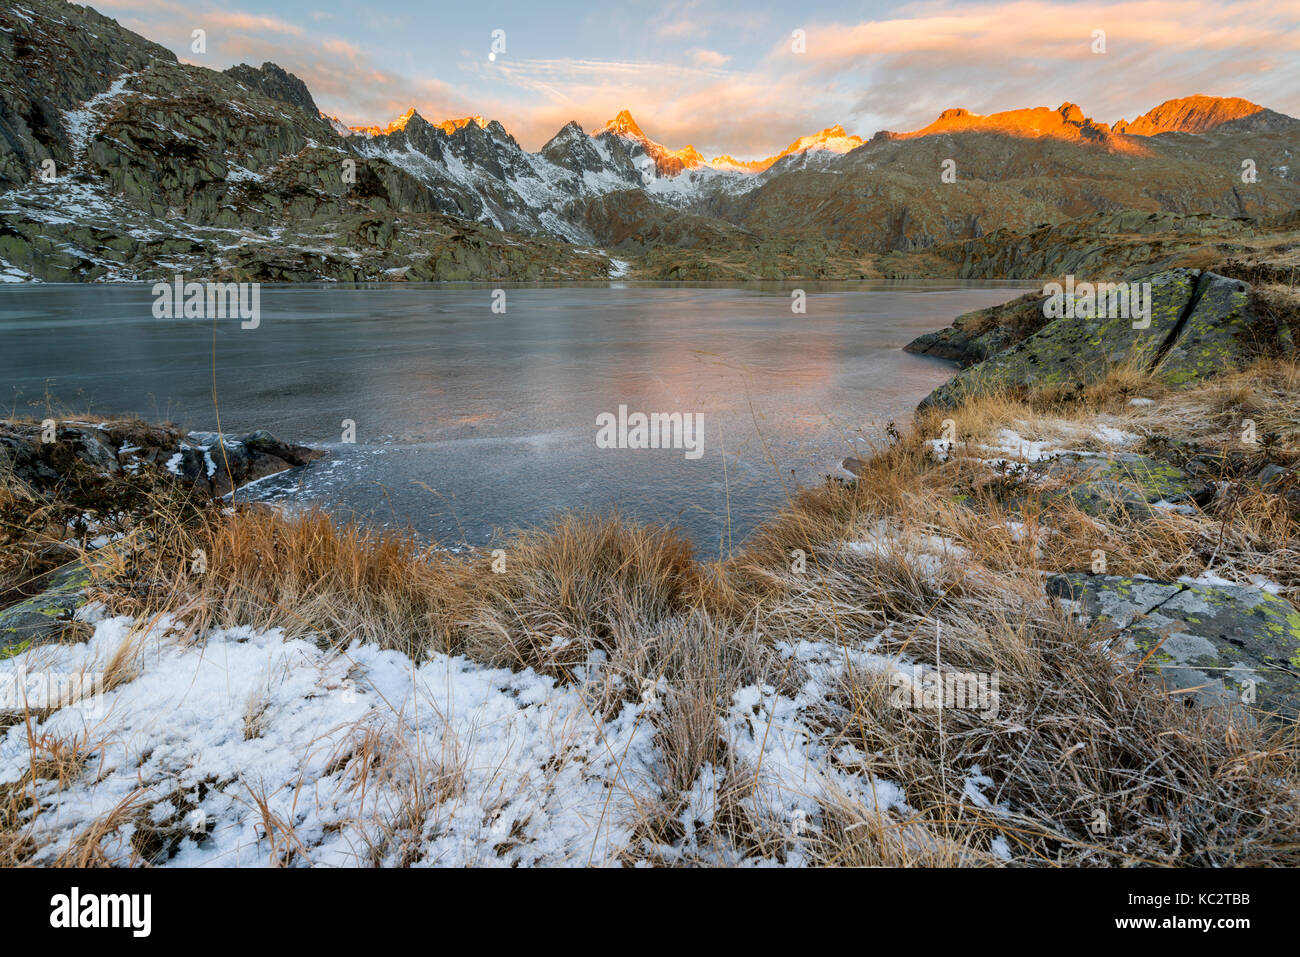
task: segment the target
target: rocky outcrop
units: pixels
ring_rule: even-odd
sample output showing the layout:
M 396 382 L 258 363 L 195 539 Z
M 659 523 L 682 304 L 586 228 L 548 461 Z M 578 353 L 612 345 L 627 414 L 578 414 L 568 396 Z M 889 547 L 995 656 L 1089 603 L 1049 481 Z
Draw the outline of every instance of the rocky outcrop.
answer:
M 326 454 L 321 450 L 285 442 L 264 430 L 235 435 L 181 430 L 137 421 L 91 422 L 66 421 L 47 428 L 47 424 L 0 422 L 0 481 L 16 486 L 27 499 L 48 505 L 50 514 L 62 513 L 66 522 L 92 535 L 98 521 L 154 509 L 159 491 L 177 492 L 200 505 L 265 476 L 304 466 Z M 6 595 L 7 607 L 0 608 L 0 658 L 9 657 L 34 644 L 64 639 L 78 630 L 73 613 L 84 604 L 93 573 L 69 547 L 43 548 L 36 575 L 27 575 Z M 112 561 L 112 536 L 104 535 L 94 543 L 91 562 Z
M 1050 575 L 1046 586 L 1051 596 L 1079 603 L 1081 612 L 1109 629 L 1122 650 L 1157 676 L 1171 695 L 1203 707 L 1242 705 L 1253 715 L 1293 721 L 1300 712 L 1300 613 L 1283 599 L 1253 587 L 1172 582 L 1081 574 Z
M 955 362 L 964 367 L 986 360 L 1021 341 L 1044 325 L 1043 306 L 1045 298 L 1041 293 L 1030 293 L 1007 303 L 963 314 L 955 319 L 951 326 L 918 337 L 903 347 L 906 351 Z
M 305 83 L 299 78 L 271 62 L 265 62 L 259 69 L 243 63 L 222 72 L 268 98 L 294 105 L 308 115 L 319 115 L 319 110 Z
M 235 435 L 200 432 L 182 433 L 179 429 L 133 421 L 95 423 L 70 421 L 54 424 L 52 431 L 41 424 L 0 422 L 0 472 L 10 475 L 38 494 L 73 501 L 93 502 L 113 480 L 128 480 L 146 470 L 205 497 L 218 497 L 259 478 L 304 465 L 325 455 L 324 451 L 282 441 L 264 430 Z
M 1053 318 L 1048 297 L 1025 297 L 1006 308 L 1007 323 L 999 322 L 1000 313 L 982 312 L 959 317 L 950 333 L 930 334 L 908 345 L 912 350 L 939 356 L 946 352 L 963 361 L 977 361 L 925 398 L 920 408 L 950 408 L 969 396 L 1025 387 L 1085 386 L 1101 379 L 1113 368 L 1127 366 L 1152 372 L 1160 380 L 1176 386 L 1196 381 L 1244 364 L 1257 355 L 1290 349 L 1291 338 L 1253 313 L 1249 284 L 1208 271 L 1179 269 L 1130 279 L 1126 293 L 1149 289 L 1149 315 L 1139 316 L 1127 303 L 1121 310 L 1107 293 L 1082 297 L 1073 306 L 1056 299 L 1057 306 L 1077 313 Z M 1009 341 L 1013 344 L 981 359 L 982 351 Z M 1035 329 L 1034 309 L 1041 315 L 1041 325 Z

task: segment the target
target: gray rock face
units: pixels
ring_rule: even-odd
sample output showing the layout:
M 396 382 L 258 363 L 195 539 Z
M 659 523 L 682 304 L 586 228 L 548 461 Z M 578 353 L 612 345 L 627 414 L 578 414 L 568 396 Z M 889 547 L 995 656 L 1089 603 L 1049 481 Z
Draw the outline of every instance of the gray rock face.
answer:
M 1047 590 L 1050 596 L 1079 602 L 1083 613 L 1113 629 L 1135 661 L 1146 659 L 1146 667 L 1177 697 L 1204 707 L 1241 704 L 1254 716 L 1293 721 L 1300 712 L 1300 613 L 1283 599 L 1253 587 L 1188 584 L 1073 573 L 1048 577 Z
M 318 115 L 319 111 L 305 83 L 299 78 L 271 62 L 265 62 L 259 69 L 242 63 L 223 72 L 266 97 L 293 105 L 309 115 Z
M 605 168 L 605 163 L 591 138 L 576 121 L 567 124 L 549 141 L 543 146 L 540 152 L 545 159 L 556 166 L 578 175 L 589 172 L 598 173 Z M 629 186 L 633 184 L 634 169 L 627 170 Z
M 920 408 L 951 408 L 968 396 L 1024 387 L 1084 386 L 1104 378 L 1112 368 L 1126 365 L 1154 372 L 1162 380 L 1176 386 L 1193 382 L 1241 365 L 1262 352 L 1284 350 L 1285 344 L 1251 313 L 1249 285 L 1208 271 L 1177 269 L 1142 277 L 1132 282 L 1150 283 L 1151 309 L 1148 326 L 1109 307 L 1102 314 L 1054 318 L 1013 345 L 970 366 L 925 398 Z M 1003 308 L 1010 318 L 1005 326 L 984 312 L 958 317 L 951 333 L 930 334 L 908 345 L 909 350 L 941 356 L 950 351 L 960 359 L 976 358 L 998 343 L 998 331 L 1031 325 L 1023 313 L 1034 304 L 1025 298 Z M 967 334 L 967 328 L 982 330 L 976 337 Z
M 67 111 L 75 111 L 92 98 L 105 93 L 121 75 L 146 69 L 153 61 L 176 63 L 176 56 L 166 48 L 139 37 L 89 7 L 34 0 L 22 15 L 15 3 L 0 9 L 0 77 L 0 188 L 29 182 L 44 159 L 54 159 L 59 169 L 72 164 L 76 126 L 68 123 Z

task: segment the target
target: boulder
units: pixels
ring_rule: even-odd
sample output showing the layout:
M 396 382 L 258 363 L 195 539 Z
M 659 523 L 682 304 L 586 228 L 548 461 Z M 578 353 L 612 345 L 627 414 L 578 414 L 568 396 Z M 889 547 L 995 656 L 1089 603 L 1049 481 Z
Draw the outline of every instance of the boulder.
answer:
M 48 576 L 45 590 L 35 596 L 0 610 L 0 659 L 10 657 L 33 645 L 58 640 L 68 633 L 76 610 L 86 602 L 85 591 L 91 580 L 90 572 L 83 563 L 74 562 L 53 572 Z
M 212 432 L 190 432 L 182 446 L 181 474 L 200 488 L 204 488 L 215 497 L 220 497 L 245 484 L 270 475 L 307 464 L 326 455 L 324 451 L 285 442 L 264 429 L 248 433 L 222 436 Z
M 1196 269 L 1173 269 L 1133 280 L 1151 285 L 1151 314 L 1149 327 L 1135 329 L 1132 317 L 1060 317 L 1046 322 L 1031 334 L 1016 338 L 1035 324 L 1026 311 L 1034 302 L 1027 296 L 1006 305 L 995 315 L 986 310 L 958 317 L 950 330 L 925 335 L 906 346 L 908 350 L 966 361 L 977 361 L 925 398 L 918 408 L 952 408 L 969 396 L 1023 387 L 1084 386 L 1103 379 L 1112 368 L 1126 365 L 1149 371 L 1171 385 L 1185 385 L 1245 364 L 1256 355 L 1285 347 L 1270 325 L 1258 321 L 1251 308 L 1250 286 L 1239 280 Z M 1007 348 L 987 358 L 982 354 L 1005 339 L 1017 340 Z
M 1300 613 L 1286 600 L 1255 587 L 1199 584 L 1071 573 L 1048 576 L 1047 591 L 1050 596 L 1080 602 L 1081 612 L 1111 628 L 1135 661 L 1146 660 L 1145 667 L 1179 698 L 1197 706 L 1212 707 L 1241 704 L 1254 716 L 1293 721 L 1300 712 Z
M 1257 325 L 1250 309 L 1250 286 L 1244 282 L 1204 271 L 1201 276 L 1188 313 L 1155 368 L 1160 379 L 1174 386 L 1205 379 L 1248 362 L 1252 351 L 1251 338 Z
M 281 440 L 265 430 L 221 436 L 213 432 L 192 432 L 183 436 L 178 429 L 133 421 L 96 423 L 62 422 L 55 431 L 55 442 L 44 442 L 40 424 L 0 422 L 0 469 L 11 470 L 14 476 L 35 491 L 48 495 L 65 494 L 74 487 L 83 498 L 91 499 L 112 480 L 136 474 L 145 464 L 176 476 L 200 494 L 219 497 L 251 481 L 314 461 L 328 453 Z

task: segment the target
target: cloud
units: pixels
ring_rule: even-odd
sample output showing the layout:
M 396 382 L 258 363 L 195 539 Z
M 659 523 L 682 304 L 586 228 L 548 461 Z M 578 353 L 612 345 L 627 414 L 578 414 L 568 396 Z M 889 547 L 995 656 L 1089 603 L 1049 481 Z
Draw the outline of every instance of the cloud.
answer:
M 901 8 L 890 19 L 808 24 L 806 54 L 794 54 L 784 39 L 769 46 L 765 70 L 783 75 L 786 81 L 835 100 L 851 93 L 851 109 L 856 119 L 905 130 L 929 121 L 936 109 L 959 105 L 981 112 L 1073 101 L 1098 120 L 1111 121 L 1141 113 L 1165 99 L 1196 93 L 1245 96 L 1282 111 L 1300 112 L 1300 89 L 1260 66 L 1274 62 L 1296 62 L 1300 44 L 1300 9 L 1268 0 L 1142 0 L 1108 3 L 1077 3 L 1060 0 L 1014 0 L 960 6 L 922 3 Z M 1105 31 L 1105 54 L 1093 52 L 1093 30 Z
M 702 48 L 694 48 L 686 52 L 698 66 L 719 67 L 730 61 L 732 57 L 713 50 Z
M 214 25 L 230 29 L 244 31 L 262 31 L 300 37 L 304 32 L 301 27 L 270 16 L 251 14 L 240 11 L 210 11 L 195 16 L 195 20 L 203 26 Z
M 1300 47 L 1300 8 L 1273 0 L 1110 0 L 977 0 L 967 3 L 925 1 L 892 8 L 881 19 L 817 19 L 814 8 L 805 9 L 806 54 L 791 51 L 789 23 L 772 24 L 762 12 L 691 0 L 667 0 L 655 7 L 622 57 L 487 58 L 469 51 L 438 57 L 435 76 L 417 69 L 404 73 L 392 67 L 403 48 L 378 49 L 305 15 L 300 26 L 266 14 L 211 6 L 195 10 L 171 0 L 101 0 L 102 5 L 123 11 L 124 24 L 188 57 L 192 28 L 208 27 L 208 54 L 197 62 L 218 68 L 242 59 L 257 63 L 270 59 L 303 78 L 322 108 L 354 124 L 386 122 L 413 106 L 432 120 L 478 113 L 501 121 L 526 148 L 537 149 L 570 119 L 594 129 L 626 107 L 649 135 L 675 148 L 689 142 L 707 154 L 726 153 L 742 158 L 769 156 L 800 135 L 837 123 L 864 137 L 880 129 L 910 130 L 926 125 L 944 108 L 960 106 L 982 113 L 1075 101 L 1097 121 L 1130 119 L 1167 99 L 1197 93 L 1244 97 L 1293 115 L 1300 114 L 1300 86 L 1294 82 Z M 1092 53 L 1093 30 L 1106 31 L 1106 54 Z

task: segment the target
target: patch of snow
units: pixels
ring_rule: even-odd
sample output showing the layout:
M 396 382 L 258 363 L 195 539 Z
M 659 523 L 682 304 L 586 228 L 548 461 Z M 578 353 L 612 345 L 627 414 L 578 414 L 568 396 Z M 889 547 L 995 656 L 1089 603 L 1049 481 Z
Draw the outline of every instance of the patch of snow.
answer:
M 891 522 L 882 519 L 876 521 L 865 529 L 865 537 L 859 540 L 847 542 L 845 547 L 851 552 L 860 556 L 889 557 L 900 559 L 928 582 L 936 585 L 940 583 L 945 569 L 969 556 L 968 550 L 949 539 L 941 536 L 915 533 L 901 529 Z
M 228 167 L 226 178 L 228 182 L 236 183 L 249 182 L 264 182 L 264 176 L 239 165 L 231 163 Z
M 106 618 L 85 644 L 39 647 L 0 663 L 0 678 L 36 687 L 46 675 L 100 671 L 125 646 L 136 670 L 126 683 L 61 707 L 34 723 L 35 734 L 72 738 L 88 730 L 103 743 L 81 775 L 63 784 L 42 779 L 33 786 L 44 811 L 23 822 L 40 847 L 35 861 L 47 863 L 92 821 L 125 802 L 137 802 L 155 822 L 170 820 L 177 852 L 164 863 L 176 866 L 267 866 L 290 844 L 300 848 L 292 863 L 343 866 L 402 863 L 385 827 L 409 821 L 421 866 L 612 864 L 639 820 L 638 802 L 653 801 L 654 730 L 634 703 L 604 721 L 593 718 L 580 690 L 528 670 L 516 673 L 438 654 L 416 665 L 401 653 L 360 645 L 338 652 L 301 639 L 286 640 L 278 630 L 220 629 L 193 642 L 166 620 L 148 628 L 125 618 Z M 31 753 L 21 721 L 0 736 L 0 783 L 14 783 L 30 770 Z M 134 818 L 103 841 L 110 858 L 131 858 Z
M 71 143 L 71 151 L 75 157 L 80 157 L 85 150 L 91 135 L 102 121 L 104 109 L 125 92 L 126 84 L 138 74 L 132 72 L 123 74 L 114 79 L 109 88 L 86 101 L 80 109 L 65 111 L 62 117 L 63 125 Z
M 1132 433 L 1103 424 L 1094 426 L 1093 433 L 1096 438 L 1109 445 L 1126 445 L 1140 440 L 1140 436 Z

